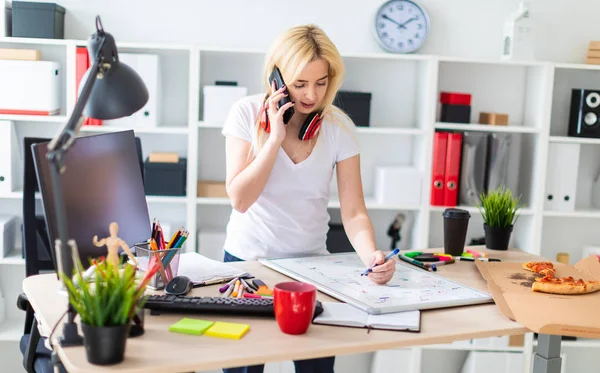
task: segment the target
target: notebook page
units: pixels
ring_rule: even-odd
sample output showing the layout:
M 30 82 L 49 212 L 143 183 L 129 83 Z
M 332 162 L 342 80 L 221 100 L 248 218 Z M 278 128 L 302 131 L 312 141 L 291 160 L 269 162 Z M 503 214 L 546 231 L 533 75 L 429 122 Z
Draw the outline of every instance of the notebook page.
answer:
M 375 315 L 369 315 L 369 325 L 374 328 L 383 328 L 402 329 L 419 330 L 420 326 L 420 310 L 415 310 L 413 311 L 409 311 L 394 313 Z
M 194 252 L 189 252 L 180 254 L 179 262 L 178 275 L 187 277 L 197 285 L 206 282 L 231 279 L 235 277 L 247 275 L 247 273 L 227 264 L 227 263 L 216 261 Z
M 314 322 L 320 324 L 351 326 L 361 327 L 366 326 L 368 315 L 366 312 L 345 303 L 331 302 L 322 302 L 323 312 L 315 318 Z

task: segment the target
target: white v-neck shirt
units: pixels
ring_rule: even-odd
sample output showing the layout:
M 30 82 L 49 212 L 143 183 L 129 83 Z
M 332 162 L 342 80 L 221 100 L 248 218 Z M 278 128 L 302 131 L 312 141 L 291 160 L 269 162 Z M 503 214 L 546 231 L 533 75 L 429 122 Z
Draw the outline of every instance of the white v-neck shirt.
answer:
M 320 254 L 326 254 L 326 239 L 330 217 L 327 210 L 330 193 L 329 189 L 336 163 L 360 153 L 353 123 L 340 115 L 336 115 L 334 119 L 325 117 L 313 150 L 307 159 L 297 164 L 292 161 L 283 148 L 279 148 L 275 163 L 264 190 L 257 200 L 243 214 L 233 209 L 227 226 L 224 250 L 235 256 L 245 260 L 255 260 L 260 258 L 287 257 Z M 235 136 L 249 142 L 256 138 L 255 124 L 264 96 L 256 95 L 243 98 L 234 104 L 224 124 L 222 134 L 226 136 Z

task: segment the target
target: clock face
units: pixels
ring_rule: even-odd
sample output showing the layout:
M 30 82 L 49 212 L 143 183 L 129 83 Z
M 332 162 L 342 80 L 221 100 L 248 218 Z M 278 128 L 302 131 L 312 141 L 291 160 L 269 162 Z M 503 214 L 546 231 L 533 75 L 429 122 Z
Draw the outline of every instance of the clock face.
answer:
M 390 0 L 382 5 L 378 10 L 376 14 L 374 28 L 376 38 L 382 48 L 388 52 L 401 53 L 410 53 L 419 49 L 422 45 L 429 31 L 429 18 L 425 10 L 413 2 L 408 0 Z

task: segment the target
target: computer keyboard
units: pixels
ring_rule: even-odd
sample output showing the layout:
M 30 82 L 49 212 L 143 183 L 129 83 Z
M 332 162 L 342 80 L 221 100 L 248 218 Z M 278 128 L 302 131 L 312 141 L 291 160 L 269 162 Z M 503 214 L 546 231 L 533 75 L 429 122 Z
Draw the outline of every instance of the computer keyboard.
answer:
M 144 308 L 150 309 L 152 314 L 164 312 L 193 313 L 216 313 L 224 315 L 229 315 L 274 317 L 274 312 L 273 299 L 231 298 L 211 297 L 178 296 L 172 295 L 152 295 L 147 297 Z M 321 302 L 317 301 L 315 309 L 315 317 L 324 311 Z

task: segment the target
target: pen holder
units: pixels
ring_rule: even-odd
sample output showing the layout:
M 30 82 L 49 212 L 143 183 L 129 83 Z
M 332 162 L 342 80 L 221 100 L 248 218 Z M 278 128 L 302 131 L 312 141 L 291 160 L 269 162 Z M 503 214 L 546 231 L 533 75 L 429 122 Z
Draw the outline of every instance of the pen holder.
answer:
M 170 280 L 177 276 L 180 256 L 180 248 L 176 248 L 160 250 L 152 250 L 149 243 L 135 244 L 136 257 L 138 262 L 138 269 L 142 274 L 146 272 L 151 264 L 156 260 L 160 260 L 164 269 L 162 268 L 155 274 L 148 284 L 147 287 L 153 290 L 162 290 Z

